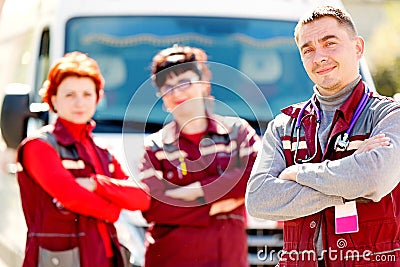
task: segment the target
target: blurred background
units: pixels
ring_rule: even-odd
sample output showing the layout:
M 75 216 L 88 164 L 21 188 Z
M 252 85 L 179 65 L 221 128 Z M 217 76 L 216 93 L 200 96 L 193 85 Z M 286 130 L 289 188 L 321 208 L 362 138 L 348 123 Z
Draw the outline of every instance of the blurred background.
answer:
M 358 28 L 359 34 L 365 38 L 366 42 L 366 51 L 365 56 L 375 82 L 377 90 L 383 95 L 392 96 L 397 93 L 400 93 L 400 18 L 399 14 L 400 8 L 400 0 L 343 0 L 344 4 L 346 8 L 351 14 Z
M 379 92 L 384 95 L 392 96 L 396 93 L 400 93 L 400 16 L 398 15 L 400 11 L 400 0 L 343 0 L 344 5 L 353 17 L 359 32 L 366 40 L 366 51 L 365 56 Z M 0 0 L 0 58 L 2 59 L 0 65 L 0 102 L 2 97 L 2 92 L 6 84 L 10 82 L 20 82 L 26 69 L 20 68 L 16 70 L 10 64 L 22 64 L 19 66 L 24 66 L 24 60 L 28 62 L 29 55 L 22 55 L 18 54 L 22 49 L 17 48 L 25 45 L 30 36 L 26 34 L 35 23 L 35 17 L 31 11 L 37 7 L 37 0 Z M 16 58 L 20 58 L 21 62 L 14 63 Z
M 392 96 L 396 93 L 400 93 L 400 16 L 398 15 L 400 11 L 400 0 L 343 0 L 344 6 L 351 14 L 356 23 L 360 35 L 364 37 L 366 41 L 366 51 L 365 56 L 379 92 L 384 95 Z M 0 57 L 3 63 L 0 63 L 0 101 L 2 97 L 2 92 L 6 84 L 10 82 L 22 82 L 20 80 L 26 70 L 20 68 L 16 70 L 9 64 L 20 64 L 24 67 L 24 60 L 28 61 L 29 55 L 19 55 L 21 49 L 17 49 L 18 46 L 24 46 L 30 37 L 26 34 L 35 23 L 35 19 L 32 10 L 37 7 L 37 0 L 0 0 Z M 14 63 L 16 58 L 20 58 L 22 62 Z

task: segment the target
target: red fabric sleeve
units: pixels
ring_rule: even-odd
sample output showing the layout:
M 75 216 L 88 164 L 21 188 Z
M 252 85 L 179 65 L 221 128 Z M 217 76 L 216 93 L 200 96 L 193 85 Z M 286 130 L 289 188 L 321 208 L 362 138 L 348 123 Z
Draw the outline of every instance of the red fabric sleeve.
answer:
M 149 209 L 143 213 L 144 218 L 150 223 L 152 222 L 160 224 L 179 225 L 201 226 L 205 226 L 209 224 L 209 213 L 210 207 L 209 205 L 205 205 L 199 201 L 186 201 L 167 197 L 164 193 L 166 189 L 171 189 L 169 184 L 166 186 L 165 181 L 160 179 L 156 176 L 155 172 L 160 171 L 161 167 L 159 162 L 152 151 L 147 150 L 142 161 L 141 175 L 146 177 L 141 181 L 149 187 L 151 196 L 151 205 Z
M 129 177 L 126 173 L 122 168 L 121 165 L 117 159 L 113 156 L 112 157 L 112 161 L 114 165 L 114 167 L 113 178 L 120 179 L 128 179 Z
M 202 204 L 198 201 L 187 201 L 171 198 L 164 195 L 164 191 L 155 191 L 152 193 L 151 206 L 147 211 L 142 213 L 144 217 L 149 223 L 153 222 L 159 224 L 177 225 L 200 226 L 207 226 L 209 223 L 209 216 L 210 206 Z M 142 181 L 145 183 L 151 188 L 160 188 L 163 187 L 158 184 L 163 182 L 156 178 L 149 178 Z
M 22 148 L 22 157 L 21 161 L 27 173 L 49 194 L 60 202 L 66 208 L 74 212 L 84 215 L 94 217 L 101 220 L 105 220 L 109 222 L 114 222 L 118 219 L 121 209 L 117 206 L 80 186 L 75 180 L 75 177 L 67 170 L 62 165 L 59 155 L 51 145 L 41 140 L 36 139 L 26 143 Z M 40 157 L 37 156 L 40 152 Z
M 115 179 L 105 176 L 97 175 L 93 178 L 96 182 L 96 188 L 95 192 L 99 195 L 103 197 L 108 199 L 114 203 L 125 209 L 132 210 L 139 210 L 143 211 L 148 209 L 150 205 L 150 197 L 147 186 L 133 180 L 121 180 Z
M 204 197 L 207 203 L 218 201 L 231 198 L 240 198 L 244 197 L 247 185 L 247 182 L 250 176 L 252 166 L 255 160 L 255 156 L 250 158 L 246 167 L 246 169 L 235 168 L 227 171 L 220 175 L 206 177 L 208 178 L 200 181 L 204 193 Z
M 238 155 L 237 160 L 232 160 L 226 170 L 220 175 L 211 175 L 204 179 L 200 180 L 204 194 L 204 197 L 207 203 L 232 198 L 240 198 L 244 197 L 248 181 L 257 153 L 257 146 L 259 143 L 259 138 L 254 129 L 244 121 L 243 128 L 240 129 L 240 133 L 237 140 L 237 146 Z M 238 168 L 238 164 L 244 167 Z

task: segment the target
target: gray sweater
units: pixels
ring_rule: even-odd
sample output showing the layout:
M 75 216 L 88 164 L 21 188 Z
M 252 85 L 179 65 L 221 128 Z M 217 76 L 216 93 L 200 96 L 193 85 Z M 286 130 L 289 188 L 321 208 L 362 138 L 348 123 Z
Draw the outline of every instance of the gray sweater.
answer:
M 368 152 L 350 156 L 337 160 L 329 160 L 319 163 L 305 163 L 301 165 L 296 182 L 278 179 L 279 174 L 287 167 L 284 156 L 282 143 L 277 127 L 287 120 L 287 115 L 279 114 L 274 120 L 270 122 L 262 141 L 262 145 L 253 168 L 247 187 L 245 199 L 246 208 L 250 215 L 259 218 L 273 220 L 289 220 L 313 214 L 335 205 L 342 205 L 345 199 L 365 198 L 377 201 L 389 193 L 396 187 L 400 180 L 400 104 L 394 103 L 387 114 L 379 117 L 379 121 L 371 132 L 371 136 L 382 133 L 389 137 L 391 141 L 389 146 L 377 148 Z M 350 94 L 355 85 L 353 84 L 333 96 L 329 97 L 320 97 L 316 89 L 317 96 L 320 103 L 324 118 L 318 133 L 320 144 L 323 149 L 326 145 L 327 133 L 326 129 L 330 127 L 334 110 L 344 102 Z

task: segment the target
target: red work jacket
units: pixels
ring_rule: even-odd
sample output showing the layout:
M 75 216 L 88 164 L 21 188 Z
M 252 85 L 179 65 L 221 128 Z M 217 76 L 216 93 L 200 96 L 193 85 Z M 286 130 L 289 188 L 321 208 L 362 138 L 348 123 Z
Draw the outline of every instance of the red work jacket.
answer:
M 248 266 L 247 259 L 247 245 L 245 229 L 245 211 L 243 203 L 230 211 L 212 214 L 213 204 L 236 199 L 244 198 L 246 186 L 256 154 L 256 144 L 259 140 L 255 131 L 244 121 L 237 118 L 224 117 L 213 115 L 208 117 L 208 126 L 199 144 L 195 144 L 190 140 L 179 134 L 179 130 L 175 122 L 168 124 L 160 131 L 150 136 L 146 142 L 146 151 L 141 170 L 141 177 L 150 189 L 152 199 L 150 209 L 142 214 L 151 225 L 147 234 L 146 267 L 187 266 L 199 267 L 234 266 L 241 267 Z M 190 184 L 197 181 L 201 183 L 205 197 L 192 201 L 185 201 L 166 197 L 164 191 Z
M 400 266 L 400 184 L 393 191 L 378 202 L 374 202 L 366 200 L 361 200 L 356 203 L 358 215 L 359 230 L 357 233 L 339 234 L 335 233 L 334 207 L 328 208 L 316 214 L 284 222 L 284 247 L 279 266 L 284 267 L 298 266 L 307 267 L 317 266 L 317 260 L 315 244 L 319 228 L 322 235 L 324 254 L 324 259 L 326 266 L 331 267 L 360 266 L 367 267 L 371 266 L 390 267 Z M 300 137 L 300 142 L 306 142 L 306 147 L 302 146 L 298 151 L 298 158 L 304 159 L 308 155 L 313 155 L 316 148 L 318 152 L 313 162 L 321 162 L 326 159 L 333 160 L 342 158 L 352 154 L 356 149 L 351 149 L 351 142 L 355 141 L 364 140 L 369 137 L 374 125 L 373 112 L 379 110 L 381 117 L 390 111 L 384 103 L 393 102 L 374 93 L 370 93 L 370 97 L 366 107 L 358 120 L 359 124 L 349 138 L 350 142 L 349 149 L 345 151 L 334 151 L 334 144 L 338 135 L 345 132 L 349 127 L 351 119 L 364 92 L 364 85 L 361 81 L 356 87 L 351 95 L 336 112 L 333 121 L 333 127 L 327 143 L 326 150 L 322 152 L 320 147 L 314 147 L 314 137 L 316 133 L 316 116 L 309 109 L 305 112 L 302 127 L 304 131 Z M 290 148 L 296 146 L 296 139 L 290 135 L 290 129 L 304 103 L 286 108 L 282 112 L 291 117 L 291 122 L 287 123 L 287 135 L 282 137 L 282 141 L 290 141 L 291 145 L 284 149 L 287 166 L 293 165 L 294 151 Z M 383 261 L 383 257 L 388 260 Z
M 98 162 L 101 166 L 100 174 L 121 179 L 127 178 L 118 163 L 108 151 L 92 144 L 92 148 L 85 147 L 82 143 L 76 140 L 59 120 L 53 125 L 46 126 L 38 136 L 26 139 L 21 144 L 18 150 L 18 156 L 19 170 L 17 174 L 23 209 L 28 229 L 24 262 L 23 267 L 38 267 L 38 247 L 53 251 L 64 251 L 79 247 L 81 267 L 100 267 L 123 266 L 116 230 L 112 223 L 118 219 L 121 208 L 104 199 L 103 199 L 88 191 L 74 182 L 74 177 L 89 177 L 96 174 L 94 161 L 90 157 L 87 149 L 93 149 L 98 156 Z M 46 176 L 39 182 L 32 177 L 32 168 L 29 173 L 24 167 L 22 160 L 32 160 L 32 152 L 30 158 L 23 157 L 25 147 L 32 142 L 43 142 L 35 144 L 43 147 L 48 155 L 41 159 L 45 163 L 49 155 L 53 161 L 42 174 Z M 42 151 L 35 151 L 36 157 L 44 157 Z M 88 136 L 94 126 L 87 124 Z M 63 180 L 56 175 L 56 173 L 61 174 Z

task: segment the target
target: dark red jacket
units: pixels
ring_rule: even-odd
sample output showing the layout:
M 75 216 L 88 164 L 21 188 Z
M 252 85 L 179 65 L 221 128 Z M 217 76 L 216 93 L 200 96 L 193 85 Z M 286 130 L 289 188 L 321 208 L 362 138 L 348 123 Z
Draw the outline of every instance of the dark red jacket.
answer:
M 209 117 L 208 127 L 203 135 L 199 145 L 179 134 L 179 130 L 175 122 L 168 124 L 160 131 L 148 137 L 146 141 L 146 151 L 141 170 L 141 177 L 150 189 L 152 200 L 150 209 L 142 214 L 152 226 L 147 233 L 146 267 L 158 266 L 190 266 L 199 267 L 228 266 L 248 266 L 247 259 L 247 246 L 245 228 L 245 210 L 243 204 L 228 212 L 209 215 L 212 205 L 223 200 L 244 198 L 246 186 L 256 154 L 256 144 L 259 140 L 258 136 L 248 123 L 238 118 L 224 117 L 214 115 Z M 167 190 L 190 184 L 197 181 L 201 183 L 204 194 L 203 198 L 192 201 L 185 201 L 167 197 L 163 194 Z
M 74 125 L 59 118 L 55 124 L 44 127 L 38 136 L 25 139 L 21 144 L 18 150 L 18 157 L 19 169 L 17 176 L 20 189 L 23 209 L 28 229 L 24 263 L 24 267 L 38 267 L 38 253 L 39 247 L 54 251 L 61 251 L 79 247 L 81 267 L 104 266 L 123 266 L 116 231 L 112 223 L 118 219 L 121 208 L 109 200 L 88 191 L 75 182 L 75 177 L 90 177 L 96 174 L 101 174 L 111 177 L 122 179 L 128 178 L 114 157 L 106 150 L 95 145 L 90 133 L 95 126 L 90 124 L 83 126 Z M 135 201 L 133 196 L 131 201 Z
M 357 206 L 359 229 L 358 233 L 340 234 L 335 234 L 335 228 L 334 207 L 328 208 L 316 214 L 284 222 L 284 246 L 279 265 L 281 267 L 310 267 L 317 266 L 316 259 L 315 243 L 319 228 L 322 232 L 325 263 L 328 267 L 366 266 L 395 267 L 400 266 L 400 184 L 393 191 L 378 202 L 374 202 L 362 199 L 357 201 Z M 334 144 L 337 136 L 347 130 L 356 107 L 360 100 L 364 91 L 364 85 L 361 81 L 356 87 L 351 95 L 335 114 L 333 126 L 325 151 L 321 151 L 320 147 L 314 147 L 314 137 L 316 133 L 316 116 L 309 109 L 305 112 L 302 127 L 304 131 L 300 137 L 300 142 L 306 142 L 307 146 L 298 150 L 298 158 L 304 158 L 308 155 L 312 155 L 317 148 L 318 152 L 313 162 L 321 162 L 326 159 L 335 160 L 353 154 L 356 148 L 343 151 L 334 151 Z M 392 101 L 384 99 L 376 94 L 370 92 L 370 99 L 358 121 L 364 123 L 362 127 L 357 127 L 358 131 L 350 136 L 350 147 L 352 142 L 363 140 L 369 137 L 373 126 L 380 121 L 373 118 L 373 113 L 377 112 L 382 116 L 392 111 L 386 104 Z M 292 142 L 284 151 L 288 166 L 293 165 L 294 149 L 296 140 L 288 134 L 281 139 Z M 292 121 L 296 119 L 302 105 L 297 105 L 285 108 L 282 112 L 291 117 Z M 373 254 L 362 257 L 364 253 L 373 252 Z M 293 123 L 289 121 L 286 125 L 290 127 Z

